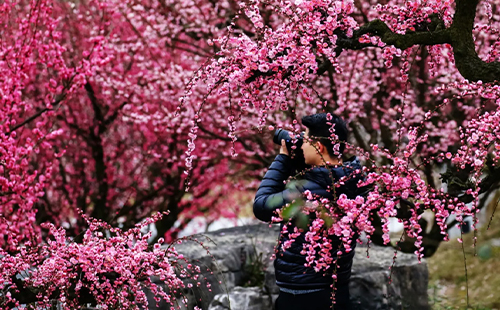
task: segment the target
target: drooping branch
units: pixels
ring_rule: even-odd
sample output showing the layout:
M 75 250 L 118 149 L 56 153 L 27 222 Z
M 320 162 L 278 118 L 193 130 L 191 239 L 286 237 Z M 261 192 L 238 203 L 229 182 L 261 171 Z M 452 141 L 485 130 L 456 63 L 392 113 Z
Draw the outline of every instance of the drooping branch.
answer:
M 470 203 L 475 199 L 471 194 L 467 194 L 467 190 L 472 189 L 477 186 L 480 188 L 479 193 L 480 195 L 489 191 L 500 183 L 500 168 L 494 166 L 493 160 L 490 157 L 486 162 L 485 168 L 486 176 L 476 185 L 470 178 L 471 171 L 470 167 L 467 169 L 461 170 L 450 168 L 445 172 L 441 174 L 442 182 L 447 184 L 448 192 L 453 196 L 458 198 L 462 203 Z
M 475 186 L 473 182 L 469 180 L 470 170 L 465 170 L 447 169 L 449 170 L 441 175 L 442 181 L 448 185 L 448 194 L 453 198 L 457 198 L 459 202 L 468 203 L 473 202 L 474 198 L 471 194 L 464 194 L 467 190 Z M 445 237 L 442 233 L 435 217 L 429 223 L 427 219 L 422 217 L 419 221 L 422 229 L 424 256 L 428 257 L 433 255 Z M 492 160 L 487 161 L 488 176 L 481 180 L 478 185 L 480 188 L 479 194 L 486 194 L 482 201 L 493 191 L 497 188 L 500 183 L 500 168 L 494 167 Z M 409 220 L 412 215 L 411 210 L 415 210 L 415 204 L 408 200 L 401 199 L 399 209 L 398 207 L 396 218 L 403 220 Z M 414 239 L 405 236 L 403 240 L 397 243 L 395 248 L 406 253 L 412 253 L 417 249 L 414 243 Z M 384 244 L 382 236 L 383 231 L 378 228 L 375 231 L 371 239 L 375 244 L 382 246 L 393 246 Z M 372 223 L 377 223 L 377 228 L 381 225 L 380 217 L 374 212 L 372 215 L 373 219 Z M 456 219 L 446 225 L 450 229 L 461 223 Z M 477 208 L 481 209 L 486 205 L 482 202 Z M 429 232 L 426 229 L 430 224 L 431 228 Z

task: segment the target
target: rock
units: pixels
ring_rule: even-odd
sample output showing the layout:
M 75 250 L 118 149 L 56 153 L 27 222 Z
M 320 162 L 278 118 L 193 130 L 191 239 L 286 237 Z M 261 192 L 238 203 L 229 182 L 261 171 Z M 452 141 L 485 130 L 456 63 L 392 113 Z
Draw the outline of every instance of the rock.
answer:
M 265 295 L 260 288 L 256 287 L 236 287 L 228 294 L 220 294 L 216 295 L 213 301 L 209 304 L 208 310 L 219 310 L 240 309 L 253 310 L 272 309 L 271 298 L 269 295 Z
M 491 244 L 491 246 L 496 247 L 500 247 L 500 238 L 495 238 L 490 240 Z
M 231 309 L 242 310 L 256 309 L 263 310 L 271 310 L 280 290 L 275 283 L 274 268 L 271 259 L 279 232 L 279 225 L 260 224 L 258 225 L 229 228 L 205 234 L 212 241 L 208 241 L 202 236 L 195 237 L 198 241 L 185 241 L 175 246 L 178 252 L 189 258 L 191 262 L 201 267 L 201 286 L 186 290 L 182 293 L 188 300 L 187 309 L 193 309 L 195 305 L 202 309 L 218 310 L 227 309 L 230 302 Z M 429 309 L 427 298 L 428 273 L 426 262 L 419 263 L 415 255 L 398 253 L 391 277 L 393 281 L 389 282 L 390 268 L 393 262 L 394 251 L 390 248 L 379 247 L 371 245 L 369 251 L 370 259 L 366 257 L 366 246 L 357 246 L 353 266 L 353 272 L 350 285 L 351 298 L 355 310 L 416 309 Z M 251 263 L 264 270 L 263 274 L 257 274 L 252 279 L 248 273 Z M 247 287 L 248 280 L 260 280 L 255 287 Z M 150 309 L 170 309 L 163 303 L 158 307 L 150 306 Z M 204 249 L 198 242 L 203 242 Z M 210 288 L 206 287 L 209 282 Z
M 356 248 L 356 254 L 353 262 L 352 273 L 350 284 L 350 291 L 352 304 L 354 310 L 371 309 L 375 310 L 396 309 L 429 309 L 427 292 L 428 280 L 428 271 L 426 262 L 423 260 L 420 264 L 415 255 L 398 252 L 395 264 L 392 268 L 392 275 L 390 271 L 394 256 L 394 251 L 389 248 L 374 246 L 370 246 L 368 259 L 366 253 L 366 247 L 360 246 Z M 391 279 L 389 282 L 389 275 Z
M 209 304 L 217 294 L 228 294 L 235 286 L 243 286 L 248 280 L 248 276 L 245 272 L 245 266 L 255 261 L 261 261 L 264 271 L 270 264 L 270 258 L 273 253 L 280 227 L 265 225 L 254 225 L 237 227 L 207 233 L 203 236 L 199 235 L 190 236 L 191 240 L 187 240 L 175 246 L 177 251 L 187 257 L 191 263 L 198 265 L 201 269 L 200 286 L 193 285 L 193 289 L 186 289 L 182 293 L 188 300 L 187 309 L 193 309 L 195 305 L 207 310 Z M 150 309 L 169 309 L 165 302 L 160 302 L 160 306 L 156 308 L 152 294 L 148 294 L 150 302 Z M 269 281 L 276 287 L 273 272 L 273 279 Z M 154 279 L 155 283 L 162 285 L 158 279 Z M 185 280 L 186 283 L 190 282 L 196 285 L 195 281 Z M 205 285 L 210 284 L 210 289 Z M 258 253 L 262 253 L 259 259 Z M 277 291 L 277 287 L 272 290 Z

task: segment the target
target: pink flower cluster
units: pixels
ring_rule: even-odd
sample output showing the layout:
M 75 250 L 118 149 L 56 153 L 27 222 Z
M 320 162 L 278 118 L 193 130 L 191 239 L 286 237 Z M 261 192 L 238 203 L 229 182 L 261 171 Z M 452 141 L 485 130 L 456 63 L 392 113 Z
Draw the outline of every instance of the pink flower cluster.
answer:
M 63 228 L 57 228 L 52 224 L 43 225 L 49 232 L 50 238 L 46 243 L 38 245 L 28 243 L 14 256 L 2 250 L 0 262 L 2 292 L 10 292 L 0 297 L 2 309 L 25 308 L 31 304 L 40 307 L 49 307 L 56 299 L 62 309 L 79 309 L 87 303 L 107 309 L 140 309 L 141 305 L 147 307 L 148 303 L 145 288 L 154 294 L 157 304 L 162 299 L 173 306 L 178 304 L 177 298 L 184 286 L 182 279 L 188 277 L 197 280 L 199 268 L 190 264 L 181 264 L 185 258 L 176 252 L 174 247 L 162 248 L 163 239 L 152 245 L 148 244 L 150 234 L 141 234 L 141 228 L 162 218 L 161 213 L 135 228 L 125 231 L 110 226 L 100 221 L 88 219 L 89 228 L 84 234 L 82 243 L 77 243 L 67 237 Z M 36 300 L 23 305 L 23 300 L 16 300 L 14 292 L 29 290 L 36 293 Z M 164 289 L 153 282 L 151 277 L 157 277 L 169 290 Z M 22 281 L 13 282 L 15 276 L 22 276 Z

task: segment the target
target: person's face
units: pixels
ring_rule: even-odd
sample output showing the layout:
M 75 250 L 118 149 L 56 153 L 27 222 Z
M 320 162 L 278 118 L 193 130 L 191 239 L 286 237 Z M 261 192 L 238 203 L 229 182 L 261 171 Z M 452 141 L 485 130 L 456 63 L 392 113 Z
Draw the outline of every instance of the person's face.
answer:
M 301 148 L 304 154 L 305 162 L 308 165 L 317 165 L 321 160 L 321 155 L 317 151 L 321 152 L 321 148 L 323 147 L 320 142 L 313 140 L 312 141 L 309 137 L 309 130 L 307 127 L 305 133 L 303 143 Z

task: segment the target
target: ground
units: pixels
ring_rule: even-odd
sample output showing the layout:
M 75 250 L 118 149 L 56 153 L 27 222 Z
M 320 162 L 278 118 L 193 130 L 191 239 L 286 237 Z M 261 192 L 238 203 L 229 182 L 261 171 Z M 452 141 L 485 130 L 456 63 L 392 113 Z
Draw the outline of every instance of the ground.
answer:
M 455 309 L 467 309 L 466 295 L 468 286 L 469 303 L 470 309 L 485 310 L 500 309 L 500 206 L 496 206 L 500 197 L 496 197 L 488 208 L 485 224 L 478 229 L 476 247 L 473 246 L 473 233 L 464 235 L 464 244 L 468 285 L 466 285 L 466 276 L 464 262 L 464 252 L 461 244 L 455 239 L 441 245 L 435 255 L 428 259 L 429 273 L 429 298 L 434 310 Z M 495 207 L 497 209 L 492 218 L 489 229 L 487 227 Z

